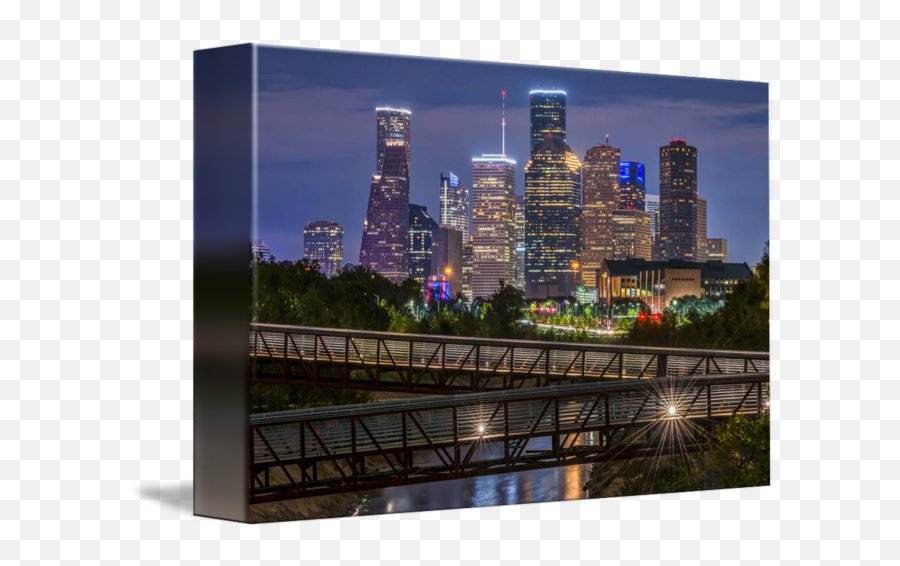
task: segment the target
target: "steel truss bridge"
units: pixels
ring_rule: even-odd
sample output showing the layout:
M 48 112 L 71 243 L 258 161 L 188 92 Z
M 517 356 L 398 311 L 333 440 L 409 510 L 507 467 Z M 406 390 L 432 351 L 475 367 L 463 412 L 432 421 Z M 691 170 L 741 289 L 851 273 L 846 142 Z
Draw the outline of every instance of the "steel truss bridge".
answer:
M 770 377 L 759 357 L 678 352 L 672 349 L 650 354 L 648 349 L 615 349 L 580 346 L 584 353 L 561 344 L 542 345 L 453 339 L 408 337 L 403 341 L 360 332 L 353 358 L 346 356 L 346 334 L 322 334 L 316 329 L 252 329 L 251 340 L 265 338 L 273 363 L 279 360 L 276 339 L 287 337 L 292 353 L 297 364 L 324 358 L 336 367 L 352 359 L 361 368 L 369 357 L 405 345 L 409 356 L 392 362 L 408 361 L 410 369 L 394 367 L 407 378 L 402 387 L 408 389 L 431 363 L 423 360 L 438 357 L 442 368 L 465 368 L 472 380 L 468 387 L 484 389 L 484 371 L 508 386 L 532 368 L 541 368 L 540 385 L 550 376 L 558 381 L 578 381 L 582 376 L 605 377 L 605 370 L 591 369 L 620 364 L 614 375 L 638 377 L 662 366 L 668 371 L 653 379 L 610 380 L 555 387 L 532 387 L 374 403 L 250 415 L 249 476 L 250 503 L 256 503 L 525 470 L 669 453 L 682 454 L 701 448 L 713 423 L 739 413 L 757 413 L 767 409 Z M 725 370 L 755 365 L 756 371 L 726 375 L 697 375 L 695 371 L 710 363 Z M 449 391 L 455 372 L 438 373 L 433 390 Z M 474 345 L 476 362 L 464 361 Z M 370 368 L 377 386 L 377 364 Z M 293 338 L 301 339 L 295 351 Z
M 250 324 L 250 378 L 252 383 L 289 384 L 322 387 L 435 394 L 499 391 L 529 387 L 592 382 L 610 379 L 763 373 L 769 372 L 769 353 L 562 343 L 405 334 L 259 324 Z

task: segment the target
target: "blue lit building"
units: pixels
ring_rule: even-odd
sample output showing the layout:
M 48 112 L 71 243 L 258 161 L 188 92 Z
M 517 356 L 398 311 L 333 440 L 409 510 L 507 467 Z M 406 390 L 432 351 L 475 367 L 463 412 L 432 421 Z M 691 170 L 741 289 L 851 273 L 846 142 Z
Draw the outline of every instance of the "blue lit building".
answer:
M 627 209 L 645 211 L 645 187 L 644 164 L 636 161 L 621 161 L 620 166 L 619 199 L 619 209 Z

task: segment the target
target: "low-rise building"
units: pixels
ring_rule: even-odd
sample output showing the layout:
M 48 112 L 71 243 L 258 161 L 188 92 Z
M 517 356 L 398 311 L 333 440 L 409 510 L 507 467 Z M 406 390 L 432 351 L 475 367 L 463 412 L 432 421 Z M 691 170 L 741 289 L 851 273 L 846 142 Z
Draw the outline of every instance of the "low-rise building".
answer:
M 647 261 L 636 257 L 624 260 L 605 260 L 601 276 L 601 299 L 618 298 L 637 298 L 646 303 L 654 313 L 660 312 L 675 298 L 687 295 L 699 297 L 724 298 L 739 282 L 751 279 L 753 275 L 751 268 L 745 263 L 724 263 L 720 261 L 709 261 L 700 263 L 681 260 L 657 261 Z

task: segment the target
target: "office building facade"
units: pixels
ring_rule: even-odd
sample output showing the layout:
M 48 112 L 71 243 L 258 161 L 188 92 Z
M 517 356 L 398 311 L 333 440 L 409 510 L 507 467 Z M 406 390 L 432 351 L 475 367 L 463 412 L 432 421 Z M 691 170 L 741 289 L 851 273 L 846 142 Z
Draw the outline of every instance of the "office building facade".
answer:
M 528 298 L 560 297 L 573 295 L 578 283 L 578 263 L 581 259 L 581 162 L 562 138 L 551 134 L 533 151 L 531 160 L 525 169 L 525 236 L 526 256 L 525 260 L 526 294 Z
M 727 262 L 728 258 L 727 239 L 723 238 L 714 238 L 712 239 L 707 239 L 707 253 L 709 261 L 716 261 Z
M 472 293 L 475 298 L 489 298 L 499 287 L 501 280 L 511 285 L 515 282 L 515 162 L 502 154 L 485 154 L 480 158 L 473 158 L 472 226 L 473 260 Z
M 326 277 L 330 278 L 340 273 L 343 263 L 343 229 L 338 223 L 331 221 L 311 221 L 304 228 L 304 258 L 311 262 L 318 262 L 320 270 Z
M 393 141 L 404 141 L 407 149 L 406 158 L 406 167 L 407 175 L 410 170 L 411 162 L 409 150 L 411 146 L 411 112 L 407 109 L 387 107 L 377 107 L 376 112 L 376 145 L 377 150 L 376 161 L 376 174 L 381 174 L 383 169 L 387 144 Z
M 369 267 L 395 283 L 402 283 L 409 275 L 409 149 L 407 141 L 398 140 L 385 142 L 382 171 L 373 175 L 371 183 L 370 192 L 360 251 L 359 263 Z
M 435 229 L 432 241 L 432 248 L 430 274 L 434 276 L 445 276 L 450 284 L 451 298 L 463 290 L 463 245 L 462 232 L 453 226 L 442 224 Z
M 660 256 L 662 260 L 679 259 L 690 261 L 697 259 L 697 148 L 688 145 L 685 139 L 671 139 L 669 145 L 660 147 Z
M 697 261 L 704 262 L 708 260 L 707 241 L 707 200 L 698 196 L 696 209 L 697 227 Z
M 440 175 L 440 223 L 455 227 L 462 232 L 464 242 L 469 240 L 470 233 L 470 195 L 468 187 L 453 172 L 449 172 L 449 176 Z
M 651 218 L 649 213 L 635 209 L 615 210 L 612 216 L 613 248 L 612 259 L 622 260 L 632 258 L 638 258 L 646 260 L 652 260 Z
M 473 285 L 473 266 L 474 246 L 471 240 L 467 243 L 463 243 L 462 254 L 462 293 L 470 306 L 474 300 Z
M 432 245 L 433 235 L 439 224 L 429 215 L 426 207 L 410 203 L 409 208 L 409 277 L 424 285 L 427 280 L 428 275 L 431 275 Z
M 530 148 L 532 152 L 550 135 L 559 136 L 564 142 L 566 139 L 566 94 L 563 90 L 551 89 L 538 89 L 530 92 Z
M 636 161 L 622 161 L 619 166 L 620 170 L 619 174 L 620 178 L 619 183 L 620 188 L 619 193 L 619 209 L 629 209 L 646 211 L 645 197 L 644 164 Z
M 620 193 L 620 148 L 611 146 L 607 143 L 598 145 L 587 150 L 582 167 L 582 246 L 581 261 L 582 277 L 585 287 L 589 289 L 596 288 L 598 284 L 597 274 L 601 270 L 604 259 L 613 257 L 612 215 L 618 208 L 618 201 Z
M 252 256 L 264 262 L 268 262 L 272 260 L 273 256 L 265 240 L 258 239 L 256 240 L 250 240 L 250 249 Z
M 515 195 L 515 223 L 516 237 L 515 235 L 516 249 L 515 287 L 521 291 L 525 291 L 525 214 L 524 195 Z

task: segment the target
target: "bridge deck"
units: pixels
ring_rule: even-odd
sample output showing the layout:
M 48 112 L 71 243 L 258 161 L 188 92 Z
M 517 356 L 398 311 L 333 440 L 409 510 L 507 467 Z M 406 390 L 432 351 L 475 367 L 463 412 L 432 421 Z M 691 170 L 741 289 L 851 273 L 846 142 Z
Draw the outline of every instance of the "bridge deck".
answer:
M 610 452 L 616 431 L 666 424 L 686 437 L 696 430 L 692 420 L 725 418 L 739 412 L 761 412 L 768 397 L 768 373 L 701 376 L 691 378 L 632 380 L 473 394 L 251 415 L 251 502 L 330 493 L 556 465 L 567 465 Z M 366 471 L 366 459 L 378 469 Z M 420 464 L 413 466 L 413 454 Z
M 421 335 L 255 324 L 250 325 L 251 380 L 256 383 L 284 383 L 326 387 L 430 393 L 460 393 L 597 381 L 607 379 L 687 376 L 716 374 L 765 373 L 769 368 L 769 353 L 564 343 Z

